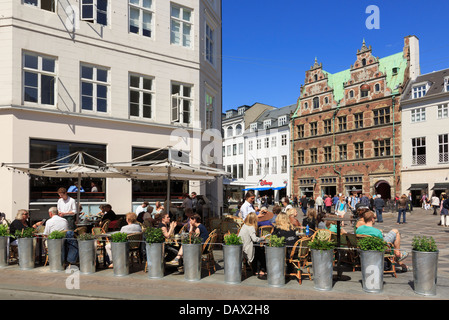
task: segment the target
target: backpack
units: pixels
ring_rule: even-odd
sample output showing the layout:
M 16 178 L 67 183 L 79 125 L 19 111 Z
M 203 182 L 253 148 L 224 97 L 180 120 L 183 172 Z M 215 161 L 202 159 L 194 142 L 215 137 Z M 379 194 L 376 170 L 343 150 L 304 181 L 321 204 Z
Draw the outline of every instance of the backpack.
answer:
M 448 209 L 449 209 L 449 199 L 446 199 L 443 203 L 443 208 Z

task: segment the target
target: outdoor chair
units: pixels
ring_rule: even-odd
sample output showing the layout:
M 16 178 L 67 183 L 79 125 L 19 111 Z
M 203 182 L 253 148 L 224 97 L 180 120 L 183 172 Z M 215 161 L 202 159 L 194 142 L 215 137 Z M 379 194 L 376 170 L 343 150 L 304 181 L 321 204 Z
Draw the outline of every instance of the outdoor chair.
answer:
M 111 221 L 107 219 L 107 220 L 104 221 L 101 227 L 102 231 L 102 233 L 107 233 L 109 229 L 109 225 Z
M 309 277 L 309 280 L 311 280 L 310 266 L 311 264 L 309 260 L 310 254 L 310 250 L 308 245 L 312 238 L 308 237 L 303 237 L 297 241 L 292 248 L 290 255 L 286 258 L 287 262 L 293 266 L 296 272 L 286 274 L 289 276 L 295 276 L 298 280 L 300 285 L 302 283 L 302 276 L 305 275 Z
M 317 229 L 315 233 L 314 233 L 312 237 L 312 242 L 315 238 L 316 239 L 323 241 L 327 241 L 331 240 L 331 231 L 330 231 L 327 229 Z
M 259 237 L 265 237 L 267 235 L 271 234 L 273 231 L 274 227 L 270 225 L 265 225 L 267 226 L 261 226 L 258 228 L 259 233 Z
M 143 261 L 142 256 L 141 245 L 142 247 L 143 233 L 141 232 L 138 233 L 128 234 L 127 238 L 129 242 L 129 250 L 131 262 L 131 266 L 133 264 L 134 258 L 135 257 L 140 265 Z
M 98 258 L 102 256 L 103 262 L 105 258 L 103 254 L 103 253 L 105 249 L 105 241 L 99 240 L 98 239 L 96 244 L 97 256 L 97 265 L 98 263 Z M 104 234 L 103 228 L 98 227 L 94 227 L 93 229 L 92 227 L 92 234 L 95 236 L 102 234 Z M 106 220 L 106 222 L 108 221 L 110 220 Z
M 397 277 L 396 268 L 396 263 L 394 251 L 394 247 L 393 243 L 387 243 L 387 247 L 384 254 L 384 260 L 387 265 L 391 265 L 391 270 L 385 270 L 384 268 L 384 274 L 388 274 L 390 273 L 395 277 Z M 364 237 L 371 237 L 368 235 L 357 235 L 358 240 Z M 355 266 L 360 268 L 360 261 L 359 264 Z
M 211 268 L 213 268 L 215 272 L 216 271 L 215 262 L 213 252 L 213 245 L 217 239 L 217 235 L 216 230 L 215 230 L 210 233 L 208 238 L 204 244 L 203 243 L 202 254 L 202 261 L 206 263 L 204 268 L 208 270 L 209 276 L 211 275 Z

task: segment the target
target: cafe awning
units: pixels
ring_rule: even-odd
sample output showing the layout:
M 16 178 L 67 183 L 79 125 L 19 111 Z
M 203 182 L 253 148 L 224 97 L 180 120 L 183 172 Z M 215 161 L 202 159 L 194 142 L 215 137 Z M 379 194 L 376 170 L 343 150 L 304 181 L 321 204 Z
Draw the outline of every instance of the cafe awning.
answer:
M 431 190 L 449 190 L 449 183 L 435 183 Z
M 428 188 L 428 184 L 426 183 L 422 183 L 420 184 L 411 184 L 411 186 L 406 190 L 411 190 L 409 191 L 416 190 L 423 190 Z

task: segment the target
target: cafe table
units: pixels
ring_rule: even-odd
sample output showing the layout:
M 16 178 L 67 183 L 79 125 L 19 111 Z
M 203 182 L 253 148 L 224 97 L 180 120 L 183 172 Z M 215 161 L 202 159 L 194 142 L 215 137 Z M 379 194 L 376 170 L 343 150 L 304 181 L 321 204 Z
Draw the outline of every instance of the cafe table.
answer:
M 42 262 L 43 244 L 43 238 L 46 237 L 46 234 L 42 233 L 36 233 L 34 234 L 36 241 L 36 245 L 38 253 L 38 257 L 39 265 L 42 265 L 43 261 Z
M 341 223 L 344 222 L 352 222 L 357 220 L 357 219 L 350 217 L 330 216 L 331 217 L 326 217 L 322 220 L 327 221 L 335 221 L 337 226 L 337 241 L 336 245 L 337 251 L 336 250 L 337 266 L 337 280 L 342 280 L 341 254 L 339 249 L 341 245 Z
M 102 253 L 103 257 L 103 267 L 105 268 L 107 267 L 106 262 L 106 240 L 112 236 L 114 234 L 120 232 L 118 231 L 111 231 L 113 232 L 102 233 L 104 234 L 98 234 L 94 236 L 101 239 L 98 241 L 104 241 L 103 245 L 101 248 Z

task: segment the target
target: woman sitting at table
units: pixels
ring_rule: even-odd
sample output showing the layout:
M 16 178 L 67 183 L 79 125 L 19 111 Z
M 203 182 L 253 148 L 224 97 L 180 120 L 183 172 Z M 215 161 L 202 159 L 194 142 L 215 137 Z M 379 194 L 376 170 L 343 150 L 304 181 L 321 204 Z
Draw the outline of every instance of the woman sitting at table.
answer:
M 257 223 L 257 216 L 255 212 L 252 212 L 247 215 L 241 228 L 239 234 L 242 240 L 243 244 L 243 254 L 247 261 L 247 262 L 251 264 L 253 272 L 260 278 L 263 278 L 265 275 L 266 266 L 265 257 L 265 252 L 263 247 L 256 244 L 266 237 L 256 237 Z
M 337 233 L 337 222 L 332 220 L 327 220 L 326 223 L 326 228 L 330 231 L 334 233 Z M 347 232 L 342 228 L 340 228 L 340 233 L 342 234 L 346 234 Z M 338 217 L 337 215 L 333 214 L 329 214 L 327 217 L 331 218 L 334 217 Z
M 316 231 L 317 227 L 317 213 L 315 209 L 313 208 L 309 208 L 307 211 L 307 216 L 303 219 L 302 224 L 303 227 L 309 226 L 309 230 L 310 229 L 314 230 L 309 234 L 312 235 Z
M 284 214 L 279 214 L 276 219 L 276 225 L 273 231 L 272 235 L 275 235 L 279 237 L 284 237 L 285 239 L 285 245 L 288 246 L 293 246 L 296 242 L 298 240 L 298 236 L 296 234 L 297 230 L 294 225 L 290 222 L 290 220 L 288 216 Z
M 301 225 L 297 218 L 297 216 L 298 214 L 296 209 L 294 208 L 289 208 L 291 209 L 287 209 L 286 212 L 287 215 L 291 224 L 296 227 L 300 227 Z
M 165 239 L 169 240 L 174 234 L 175 226 L 176 228 L 177 223 L 176 221 L 170 222 L 170 217 L 168 212 L 163 211 L 160 215 L 160 222 L 158 226 L 158 228 L 162 229 L 162 232 L 165 238 Z M 165 251 L 166 253 L 165 257 L 165 261 L 168 262 L 172 261 L 177 255 L 179 250 L 172 245 L 168 244 L 165 245 Z

